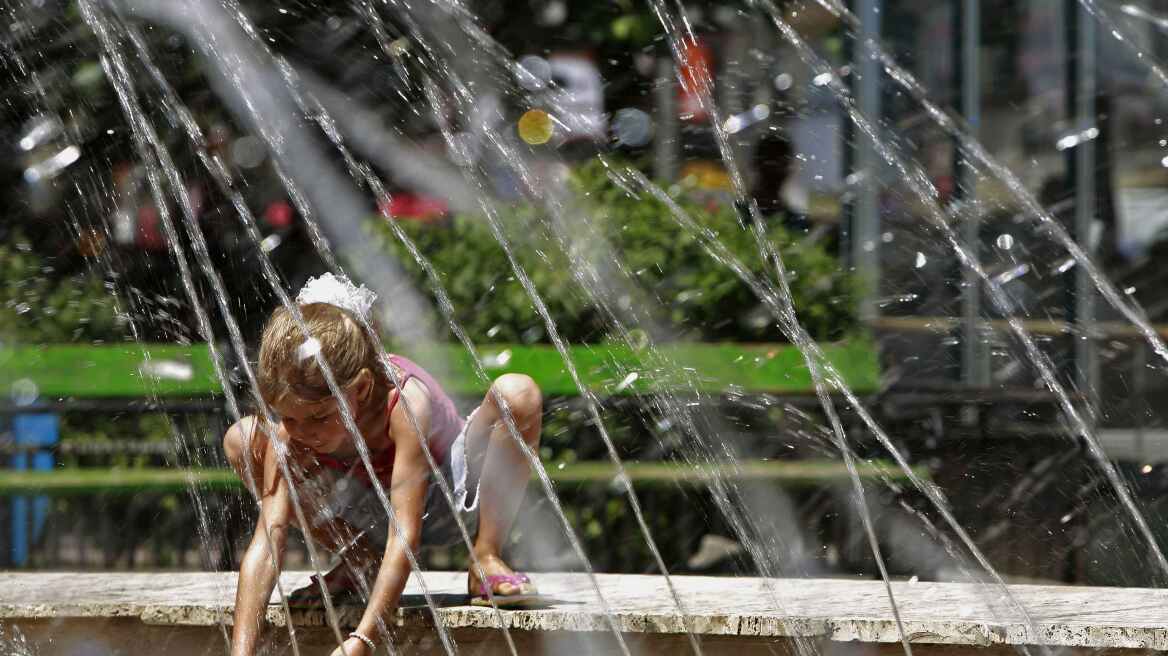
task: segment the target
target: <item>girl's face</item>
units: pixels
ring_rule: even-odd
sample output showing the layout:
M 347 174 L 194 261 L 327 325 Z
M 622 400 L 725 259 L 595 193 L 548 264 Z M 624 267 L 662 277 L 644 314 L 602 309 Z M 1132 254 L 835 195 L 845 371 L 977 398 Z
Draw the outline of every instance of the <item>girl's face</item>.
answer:
M 309 448 L 316 452 L 327 454 L 336 451 L 348 437 L 348 433 L 341 419 L 340 411 L 336 400 L 331 397 L 311 402 L 286 397 L 274 406 L 290 439 L 298 445 Z
M 301 446 L 309 448 L 318 453 L 329 454 L 337 450 L 351 437 L 342 420 L 340 406 L 335 397 L 330 396 L 317 401 L 298 399 L 291 395 L 285 395 L 272 407 L 280 416 L 284 427 L 291 440 Z M 366 399 L 372 390 L 373 380 L 368 370 L 362 370 L 354 381 L 344 389 L 345 398 L 351 411 L 357 413 L 362 401 Z M 359 421 L 355 415 L 354 421 Z

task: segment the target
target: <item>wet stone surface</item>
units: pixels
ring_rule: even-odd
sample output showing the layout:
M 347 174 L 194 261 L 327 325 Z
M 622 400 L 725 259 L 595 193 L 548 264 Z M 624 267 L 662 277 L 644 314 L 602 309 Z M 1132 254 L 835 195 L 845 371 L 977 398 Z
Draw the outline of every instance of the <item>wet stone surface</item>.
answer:
M 673 577 L 685 613 L 679 612 L 661 576 L 599 575 L 598 582 L 617 629 L 629 635 L 675 639 L 688 629 L 713 640 L 806 637 L 819 641 L 878 644 L 899 643 L 898 630 L 883 584 L 873 580 Z M 1008 588 L 950 583 L 894 583 L 893 590 L 909 640 L 915 644 L 979 647 L 1034 645 L 1124 649 L 1168 649 L 1168 590 L 1017 585 Z M 234 573 L 97 574 L 85 573 L 7 573 L 0 597 L 0 623 L 11 624 L 51 621 L 59 627 L 63 620 L 134 618 L 153 628 L 217 627 L 229 622 L 235 587 Z M 580 632 L 610 632 L 609 619 L 585 575 L 539 573 L 534 580 L 553 601 L 546 609 L 497 612 L 467 605 L 465 573 L 431 572 L 424 577 L 445 625 L 455 632 L 492 631 L 504 623 L 516 633 Z M 404 632 L 431 633 L 433 619 L 425 605 L 419 580 L 412 578 L 397 622 Z M 293 623 L 306 628 L 328 626 L 323 611 L 294 612 Z M 307 583 L 307 574 L 291 572 L 281 578 L 285 591 Z M 278 627 L 287 624 L 281 606 L 271 605 L 268 618 Z M 342 623 L 356 623 L 361 607 L 340 608 Z

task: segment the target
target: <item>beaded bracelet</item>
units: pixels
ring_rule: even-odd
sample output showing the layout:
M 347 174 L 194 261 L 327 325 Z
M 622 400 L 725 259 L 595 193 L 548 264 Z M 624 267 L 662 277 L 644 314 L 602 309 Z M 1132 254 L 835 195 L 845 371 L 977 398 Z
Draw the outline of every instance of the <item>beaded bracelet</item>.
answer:
M 355 638 L 359 639 L 367 645 L 371 651 L 371 653 L 376 650 L 376 645 L 373 640 L 361 633 L 357 631 L 353 631 L 348 634 L 348 637 Z

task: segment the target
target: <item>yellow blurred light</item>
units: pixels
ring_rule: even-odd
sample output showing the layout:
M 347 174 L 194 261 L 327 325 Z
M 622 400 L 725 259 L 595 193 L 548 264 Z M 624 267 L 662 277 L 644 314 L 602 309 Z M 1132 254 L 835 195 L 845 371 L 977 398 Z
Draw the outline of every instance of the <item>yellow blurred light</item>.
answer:
M 550 140 L 553 134 L 553 121 L 547 112 L 539 109 L 531 109 L 522 115 L 518 122 L 518 132 L 521 139 L 529 145 L 538 145 L 546 143 Z
M 701 190 L 714 191 L 732 191 L 733 189 L 730 178 L 726 170 L 718 164 L 713 162 L 701 160 L 685 163 L 680 172 L 681 179 Z

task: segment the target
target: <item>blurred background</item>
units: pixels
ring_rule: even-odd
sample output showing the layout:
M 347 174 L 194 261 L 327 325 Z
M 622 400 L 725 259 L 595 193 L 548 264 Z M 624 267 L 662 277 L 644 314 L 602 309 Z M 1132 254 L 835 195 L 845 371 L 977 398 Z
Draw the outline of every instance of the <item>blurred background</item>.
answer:
M 341 270 L 378 291 L 387 346 L 433 369 L 469 412 L 486 386 L 466 345 L 474 343 L 487 376 L 521 370 L 545 388 L 547 411 L 541 455 L 567 517 L 598 571 L 657 573 L 603 440 L 612 438 L 670 572 L 879 577 L 860 515 L 869 511 L 892 576 L 954 581 L 984 577 L 975 549 L 1007 580 L 1141 586 L 1163 584 L 1165 423 L 1168 248 L 1168 5 L 1151 0 L 896 0 L 721 2 L 472 1 L 467 3 L 185 2 L 11 0 L 0 15 L 0 464 L 0 567 L 35 569 L 233 569 L 254 524 L 254 504 L 228 470 L 219 444 L 235 410 L 252 411 L 246 368 L 267 315 L 311 276 Z M 531 569 L 580 569 L 544 487 L 533 483 L 511 547 L 516 565 Z M 833 369 L 826 391 L 841 421 L 834 432 L 804 356 Z M 426 553 L 429 567 L 465 567 L 465 553 L 457 548 Z M 766 257 L 768 247 L 783 258 L 786 289 Z M 849 478 L 840 437 L 860 463 Z M 788 297 L 801 330 L 783 321 Z M 582 376 L 573 382 L 563 352 Z

